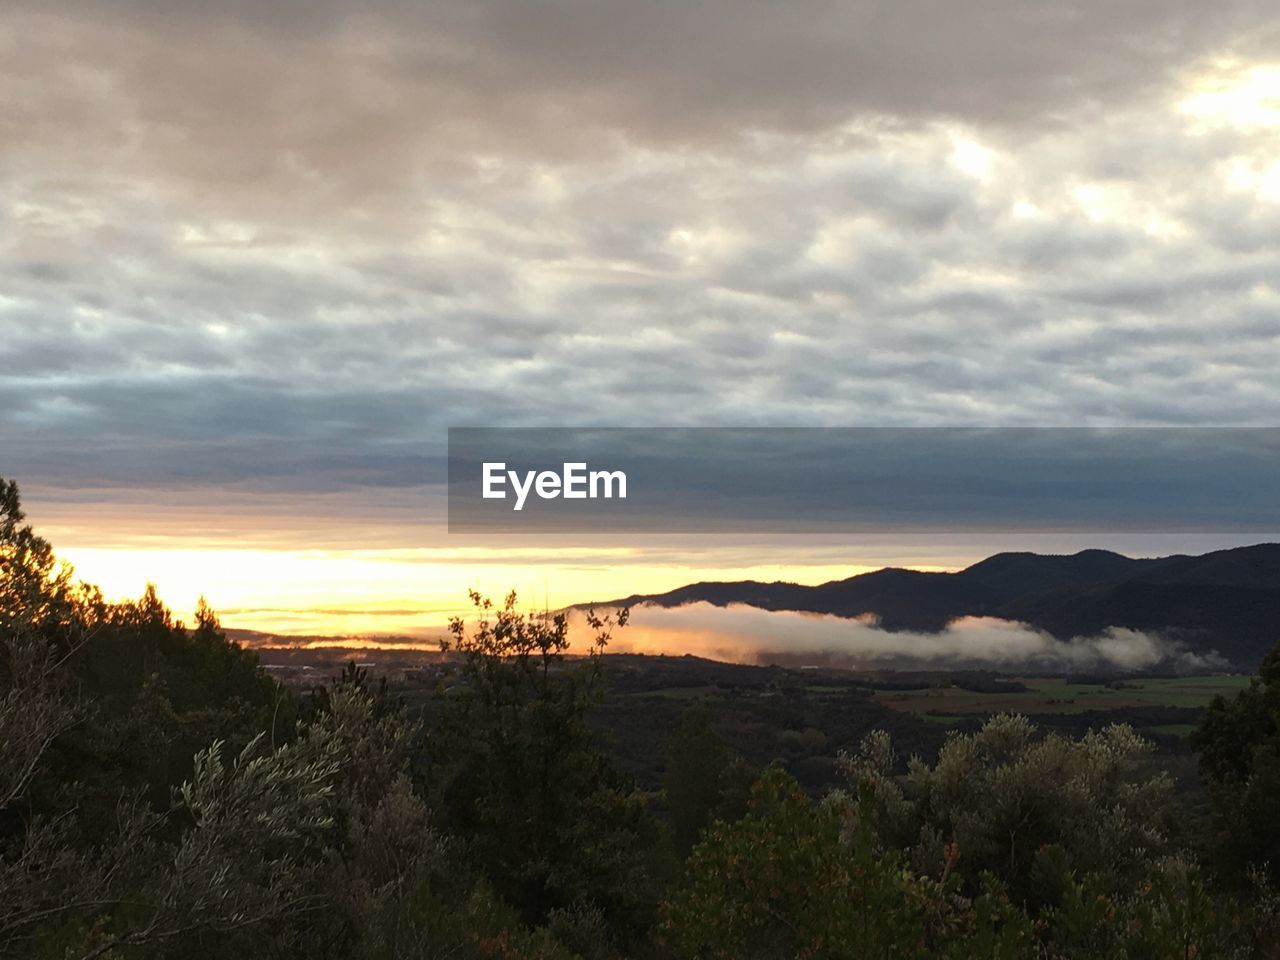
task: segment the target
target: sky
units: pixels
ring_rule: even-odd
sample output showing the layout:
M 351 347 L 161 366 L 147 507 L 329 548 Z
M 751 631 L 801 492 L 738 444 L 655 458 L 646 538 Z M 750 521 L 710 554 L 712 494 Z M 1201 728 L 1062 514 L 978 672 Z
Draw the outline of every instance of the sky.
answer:
M 627 542 L 448 536 L 438 484 L 448 426 L 1276 425 L 1280 403 L 1280 8 L 1273 2 L 954 2 L 511 0 L 201 2 L 8 0 L 0 11 L 0 474 L 20 482 L 31 518 L 83 575 L 117 594 L 137 594 L 150 578 L 181 614 L 201 591 L 237 626 L 292 631 L 407 629 L 438 623 L 471 586 L 570 603 L 723 576 L 815 582 L 889 562 L 948 570 L 1001 547 L 1065 549 L 1097 543 L 668 536 Z M 1113 539 L 1103 544 L 1145 553 L 1222 545 L 1222 540 Z

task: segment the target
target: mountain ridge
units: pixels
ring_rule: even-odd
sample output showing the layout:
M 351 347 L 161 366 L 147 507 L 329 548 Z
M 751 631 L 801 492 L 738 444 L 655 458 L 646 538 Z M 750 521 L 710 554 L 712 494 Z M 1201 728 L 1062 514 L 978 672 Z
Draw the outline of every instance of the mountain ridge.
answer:
M 1280 543 L 1269 542 L 1193 555 L 1180 554 L 1151 558 L 1132 558 L 1112 551 L 1093 549 L 1070 554 L 1000 552 L 954 572 L 928 572 L 889 567 L 811 586 L 781 581 L 701 581 L 658 594 L 637 594 L 604 604 L 611 606 L 651 605 L 671 608 L 701 601 L 717 606 L 745 605 L 767 610 L 826 614 L 850 618 L 874 615 L 884 630 L 936 633 L 961 616 L 986 616 L 1019 621 L 1063 640 L 1079 636 L 1094 636 L 1115 627 L 1176 636 L 1195 647 L 1212 648 L 1241 669 L 1253 669 L 1280 636 Z

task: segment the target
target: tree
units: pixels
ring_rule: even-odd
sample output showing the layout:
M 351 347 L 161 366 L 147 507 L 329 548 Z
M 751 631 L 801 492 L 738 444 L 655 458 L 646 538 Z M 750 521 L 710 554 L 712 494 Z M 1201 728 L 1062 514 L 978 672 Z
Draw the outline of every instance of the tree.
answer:
M 669 745 L 664 780 L 665 795 L 671 819 L 673 841 L 678 857 L 687 857 L 702 832 L 710 823 L 721 804 L 723 792 L 722 779 L 731 761 L 729 750 L 718 734 L 713 730 L 705 707 L 695 705 L 685 712 L 678 732 Z
M 1030 922 L 1010 906 L 997 885 L 989 884 L 972 903 L 958 895 L 947 864 L 939 881 L 912 875 L 898 854 L 877 851 L 870 825 L 869 792 L 856 802 L 865 809 L 850 832 L 842 800 L 814 805 L 790 776 L 777 768 L 766 771 L 754 788 L 748 814 L 732 824 L 717 822 L 692 851 L 685 884 L 665 903 L 663 933 L 675 956 L 706 960 L 772 960 L 779 958 L 823 958 L 843 960 L 956 957 L 1034 958 Z
M 53 746 L 84 717 L 85 707 L 69 680 L 68 662 L 90 637 L 101 605 L 96 592 L 73 581 L 71 568 L 57 563 L 51 545 L 25 524 L 17 484 L 0 478 L 0 781 L 0 954 L 11 950 L 42 923 L 97 897 L 117 867 L 110 856 L 92 857 L 72 845 L 73 822 L 63 816 L 48 816 L 28 803 L 32 784 L 46 771 Z
M 75 725 L 83 712 L 67 681 L 66 663 L 86 643 L 100 614 L 101 599 L 97 591 L 73 580 L 71 567 L 57 563 L 51 545 L 25 524 L 17 485 L 0 477 L 0 744 L 0 815 L 23 795 L 55 740 Z
M 917 870 L 940 861 L 948 844 L 955 844 L 960 855 L 959 868 L 972 890 L 987 871 L 1007 886 L 1015 898 L 1038 906 L 1048 895 L 1037 872 L 1038 854 L 1044 846 L 1058 846 L 1069 860 L 1071 870 L 1103 876 L 1112 890 L 1128 889 L 1148 871 L 1154 858 L 1171 850 L 1172 783 L 1167 774 L 1148 770 L 1151 746 L 1126 725 L 1111 725 L 1077 739 L 1051 734 L 1044 737 L 1026 717 L 1005 715 L 989 719 L 977 733 L 952 733 L 932 766 L 913 757 L 902 780 L 892 777 L 893 754 L 888 735 L 880 731 L 865 739 L 859 754 L 842 758 L 852 782 L 870 788 L 877 801 L 872 812 L 882 845 L 909 849 Z
M 265 731 L 234 753 L 218 740 L 195 755 L 190 774 L 167 809 L 155 809 L 138 797 L 123 798 L 112 836 L 90 848 L 79 845 L 74 834 L 60 827 L 71 818 L 31 826 L 23 844 L 0 862 L 0 954 L 24 946 L 30 954 L 87 959 L 106 956 L 194 955 L 209 958 L 261 955 L 307 957 L 351 955 L 369 936 L 383 941 L 395 935 L 396 905 L 410 898 L 445 856 L 445 843 L 429 825 L 425 803 L 415 794 L 406 770 L 413 731 L 401 715 L 378 710 L 371 695 L 353 684 L 331 690 L 326 708 L 289 743 L 273 745 Z M 381 916 L 391 926 L 373 931 L 366 926 L 368 916 Z
M 186 750 L 188 779 L 173 802 L 165 765 L 181 738 L 206 729 L 241 738 L 243 711 L 235 704 L 243 692 L 264 707 L 277 688 L 221 634 L 211 610 L 202 609 L 194 635 L 175 622 L 151 588 L 136 604 L 105 605 L 97 589 L 75 582 L 71 568 L 57 563 L 51 546 L 24 523 L 16 484 L 0 480 L 0 815 L 0 954 L 48 952 L 58 955 L 91 957 L 214 933 L 225 939 L 248 929 L 291 930 L 284 920 L 319 901 L 309 857 L 332 850 L 316 837 L 341 825 L 352 836 L 360 807 L 350 792 L 375 773 L 347 775 L 354 758 L 368 758 L 377 727 L 360 722 L 362 707 L 352 696 L 306 731 L 297 745 L 274 744 L 261 722 L 230 752 L 221 738 L 195 755 Z M 355 794 L 371 809 L 404 794 L 390 778 L 388 762 L 380 768 L 381 782 Z M 146 670 L 119 673 L 104 669 L 114 647 Z M 138 758 L 131 776 L 120 764 L 125 756 Z
M 596 748 L 585 715 L 598 694 L 602 653 L 614 628 L 626 624 L 626 611 L 611 617 L 586 616 L 594 636 L 579 657 L 569 657 L 569 620 L 565 614 L 522 614 L 512 593 L 500 608 L 472 591 L 477 620 L 470 630 L 461 618 L 453 621 L 447 650 L 461 658 L 456 685 L 443 692 L 443 717 L 428 742 L 432 760 L 431 794 L 443 827 L 467 840 L 470 850 L 499 894 L 516 906 L 528 924 L 542 923 L 552 912 L 592 904 L 602 910 L 614 928 L 632 934 L 647 927 L 654 897 L 649 864 L 653 830 L 644 813 L 641 798 L 615 775 L 606 757 Z
M 711 960 L 782 958 L 951 958 L 955 960 L 1186 960 L 1243 960 L 1249 953 L 1252 935 L 1274 921 L 1266 912 L 1211 893 L 1194 863 L 1173 856 L 1147 860 L 1133 885 L 1119 889 L 1108 871 L 1076 872 L 1062 845 L 1041 846 L 1033 869 L 1055 888 L 1052 905 L 1040 911 L 1012 903 L 1000 879 L 985 871 L 963 884 L 959 867 L 965 852 L 956 842 L 943 847 L 940 860 L 921 872 L 908 866 L 911 850 L 887 846 L 882 833 L 886 783 L 864 776 L 856 796 L 837 791 L 815 805 L 786 773 L 772 768 L 757 783 L 747 815 L 734 823 L 716 822 L 695 848 L 688 862 L 685 882 L 665 903 L 662 932 L 675 957 Z M 888 740 L 877 735 L 870 746 L 879 751 Z
M 1218 836 L 1216 848 L 1222 867 L 1239 882 L 1245 882 L 1251 869 L 1264 871 L 1273 882 L 1280 881 L 1280 772 L 1280 645 L 1275 646 L 1263 660 L 1249 687 L 1229 701 L 1220 695 L 1211 704 L 1192 740 L 1200 755 L 1201 774 L 1212 794 Z
M 1164 858 L 1153 864 L 1147 878 L 1132 891 L 1115 892 L 1101 875 L 1089 874 L 1078 878 L 1063 872 L 1061 896 L 1057 898 L 1057 905 L 1046 910 L 1041 927 L 1046 956 L 1057 958 L 1087 957 L 1093 960 L 1160 960 L 1167 958 L 1194 958 L 1198 960 L 1238 960 L 1255 955 L 1249 948 L 1250 934 L 1260 919 L 1238 903 L 1212 894 L 1205 886 L 1199 866 L 1178 858 Z

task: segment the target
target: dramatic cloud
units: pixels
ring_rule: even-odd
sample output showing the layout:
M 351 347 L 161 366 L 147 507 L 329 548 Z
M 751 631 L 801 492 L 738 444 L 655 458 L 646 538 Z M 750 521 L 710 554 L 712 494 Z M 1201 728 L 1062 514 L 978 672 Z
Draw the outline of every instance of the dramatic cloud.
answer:
M 0 470 L 46 488 L 89 484 L 232 485 L 291 493 L 417 485 L 436 478 L 446 425 L 1274 423 L 1280 411 L 1280 166 L 1280 68 L 1262 59 L 1280 37 L 1276 5 L 1137 2 L 1038 5 L 990 0 L 958 10 L 950 3 L 505 2 L 373 3 L 356 15 L 333 3 L 15 2 L 0 15 Z

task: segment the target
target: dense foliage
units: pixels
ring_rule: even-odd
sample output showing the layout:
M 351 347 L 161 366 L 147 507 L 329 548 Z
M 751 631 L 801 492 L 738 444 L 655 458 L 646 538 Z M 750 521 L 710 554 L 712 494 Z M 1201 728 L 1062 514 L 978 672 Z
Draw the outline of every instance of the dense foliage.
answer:
M 807 788 L 779 767 L 750 768 L 695 704 L 671 737 L 661 791 L 643 793 L 622 776 L 589 725 L 609 634 L 626 620 L 589 617 L 592 641 L 571 651 L 567 617 L 519 612 L 514 595 L 498 606 L 474 595 L 475 617 L 453 624 L 449 664 L 429 712 L 412 716 L 355 666 L 308 696 L 278 687 L 202 605 L 192 627 L 175 620 L 150 589 L 138 602 L 112 603 L 73 577 L 23 519 L 15 485 L 0 482 L 0 957 L 583 958 L 1103 958 L 1107 960 L 1273 957 L 1280 934 L 1270 882 L 1280 853 L 1280 653 L 1271 654 L 1251 689 L 1210 709 L 1197 740 L 1214 811 L 1202 824 L 1132 729 L 1114 724 L 1077 737 L 1041 731 L 1023 717 L 1001 716 L 947 739 L 934 758 L 897 756 L 889 733 L 873 731 L 842 756 L 838 789 Z
M 1258 871 L 1267 874 L 1272 883 L 1280 879 L 1280 758 L 1280 645 L 1267 654 L 1250 686 L 1230 701 L 1219 696 L 1211 705 L 1195 739 L 1200 751 L 1202 772 L 1211 789 L 1217 814 L 1218 851 L 1223 869 L 1239 881 Z
M 645 815 L 641 797 L 618 777 L 594 743 L 584 718 L 597 693 L 601 656 L 615 621 L 589 617 L 595 636 L 583 657 L 568 661 L 568 618 L 565 614 L 528 616 L 518 611 L 513 593 L 500 608 L 473 592 L 477 620 L 470 632 L 462 620 L 452 622 L 450 648 L 463 658 L 453 686 L 443 694 L 445 709 L 427 744 L 433 762 L 430 786 L 441 826 L 467 842 L 468 851 L 501 893 L 530 924 L 547 921 L 554 911 L 601 910 L 613 929 L 630 936 L 641 932 L 652 922 L 655 828 Z

